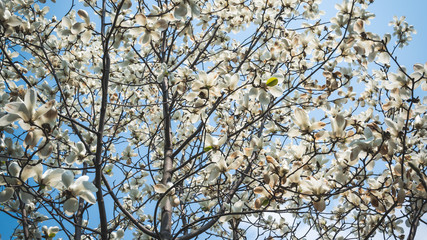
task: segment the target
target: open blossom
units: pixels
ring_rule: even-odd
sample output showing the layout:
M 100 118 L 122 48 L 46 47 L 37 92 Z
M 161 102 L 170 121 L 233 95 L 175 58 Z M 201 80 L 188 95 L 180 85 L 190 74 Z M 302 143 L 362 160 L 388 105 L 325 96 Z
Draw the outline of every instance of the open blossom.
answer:
M 325 123 L 321 122 L 313 122 L 310 120 L 306 111 L 300 108 L 296 108 L 292 117 L 292 118 L 295 123 L 301 130 L 302 131 L 311 131 L 320 129 L 324 127 L 325 125 Z
M 36 89 L 32 88 L 27 90 L 24 101 L 19 98 L 18 97 L 18 101 L 9 103 L 5 105 L 4 110 L 9 113 L 1 118 L 0 119 L 0 127 L 6 126 L 18 120 L 20 125 L 23 129 L 29 131 L 24 141 L 25 146 L 32 148 L 36 146 L 38 142 L 43 136 L 44 134 L 42 129 L 49 132 L 52 130 L 56 120 L 57 114 L 55 107 L 54 109 L 55 101 L 56 100 L 52 100 L 43 105 L 36 110 L 37 100 L 36 101 L 37 95 Z
M 131 34 L 135 36 L 140 36 L 142 33 L 142 37 L 140 39 L 140 43 L 146 45 L 150 43 L 152 41 L 158 41 L 161 37 L 161 31 L 167 29 L 168 27 L 168 22 L 174 18 L 170 16 L 170 14 L 165 15 L 165 18 L 157 19 L 146 17 L 145 15 L 141 14 L 137 14 L 135 17 L 135 22 L 141 27 L 134 28 L 131 32 Z
M 380 139 L 375 139 L 375 137 L 369 127 L 364 128 L 364 137 L 361 138 L 354 141 L 349 146 L 353 147 L 351 153 L 350 157 L 350 161 L 353 161 L 357 159 L 361 151 L 365 151 L 366 152 L 380 145 L 382 140 Z
M 80 177 L 74 181 L 74 174 L 70 171 L 65 171 L 61 176 L 61 182 L 65 191 L 69 194 L 69 198 L 65 201 L 63 206 L 66 214 L 71 215 L 78 210 L 78 202 L 77 197 L 81 197 L 86 201 L 92 204 L 96 204 L 96 199 L 93 193 L 97 191 L 97 189 L 93 183 L 89 181 L 89 176 L 85 175 Z
M 338 114 L 337 116 L 331 119 L 331 124 L 332 132 L 329 134 L 333 137 L 338 138 L 344 137 L 345 135 L 346 120 L 342 114 Z
M 34 164 L 36 165 L 28 164 L 22 168 L 17 162 L 13 162 L 9 164 L 8 168 L 10 175 L 0 175 L 0 186 L 7 185 L 20 185 L 24 182 L 33 177 L 35 181 L 40 181 L 42 174 L 43 169 L 42 164 Z M 13 187 L 7 187 L 0 192 L 0 203 L 8 201 L 13 195 L 15 191 Z
M 199 73 L 196 80 L 194 81 L 192 85 L 192 89 L 194 92 L 198 92 L 199 96 L 203 98 L 207 98 L 213 96 L 219 96 L 220 94 L 220 89 L 215 86 L 219 83 L 217 83 L 217 77 L 218 77 L 216 73 L 212 73 L 200 72 Z
M 36 102 L 37 94 L 35 88 L 27 89 L 27 92 L 23 102 L 19 97 L 17 102 L 13 102 L 6 104 L 4 110 L 9 113 L 1 118 L 0 119 L 0 127 L 6 126 L 18 120 L 22 120 L 20 122 L 21 127 L 25 130 L 28 130 L 29 126 L 28 124 L 31 123 L 35 124 L 40 123 L 40 127 L 43 123 L 47 122 L 57 115 L 53 116 L 48 115 L 48 113 L 54 115 L 48 112 L 54 108 L 55 100 L 51 100 L 36 110 Z
M 404 20 L 396 18 L 393 24 L 395 34 L 377 35 L 368 24 L 373 15 L 369 9 L 373 0 L 360 1 L 342 0 L 334 12 L 321 16 L 320 0 L 197 1 L 193 0 L 160 1 L 156 3 L 132 0 L 86 1 L 72 6 L 63 14 L 47 13 L 54 5 L 45 1 L 0 0 L 1 63 L 0 76 L 0 211 L 19 220 L 11 238 L 25 239 L 88 238 L 110 239 L 137 238 L 186 239 L 209 238 L 275 238 L 286 239 L 319 236 L 326 239 L 392 237 L 399 238 L 421 228 L 427 195 L 427 98 L 422 91 L 427 90 L 427 64 L 415 64 L 413 72 L 405 68 L 396 48 L 405 44 L 414 32 Z M 412 228 L 409 232 L 398 229 L 405 221 Z M 90 19 L 100 15 L 96 25 Z
M 220 84 L 220 87 L 230 92 L 236 89 L 237 86 L 239 81 L 239 75 L 237 74 L 228 74 L 224 76 L 224 82 Z
M 330 189 L 328 182 L 324 179 L 319 179 L 319 180 L 313 177 L 309 176 L 305 181 L 301 181 L 301 184 L 302 192 L 306 194 L 313 195 L 312 199 L 313 205 L 317 211 L 321 212 L 325 209 L 326 205 L 325 203 L 324 196 L 323 195 L 327 193 Z

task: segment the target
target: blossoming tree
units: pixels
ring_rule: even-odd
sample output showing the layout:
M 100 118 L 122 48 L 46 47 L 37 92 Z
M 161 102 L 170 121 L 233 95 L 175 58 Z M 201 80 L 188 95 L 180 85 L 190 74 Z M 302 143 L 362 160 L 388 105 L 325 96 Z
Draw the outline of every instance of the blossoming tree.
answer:
M 246 232 L 254 232 L 261 238 L 286 239 L 316 236 L 323 239 L 348 238 L 369 239 L 375 235 L 395 239 L 413 239 L 427 209 L 426 102 L 425 98 L 427 65 L 417 64 L 407 69 L 398 62 L 395 50 L 408 44 L 415 29 L 399 17 L 392 21 L 393 33 L 380 36 L 366 29 L 374 15 L 368 11 L 373 0 L 346 0 L 336 5 L 336 16 L 325 20 L 319 8 L 320 0 L 174 0 L 170 1 L 86 0 L 73 4 L 64 16 L 51 15 L 61 2 L 47 4 L 45 0 L 0 0 L 0 75 L 1 81 L 0 114 L 0 212 L 16 219 L 20 225 L 13 235 L 26 239 L 52 239 L 56 237 L 79 239 L 119 239 L 132 236 L 136 239 L 244 239 Z

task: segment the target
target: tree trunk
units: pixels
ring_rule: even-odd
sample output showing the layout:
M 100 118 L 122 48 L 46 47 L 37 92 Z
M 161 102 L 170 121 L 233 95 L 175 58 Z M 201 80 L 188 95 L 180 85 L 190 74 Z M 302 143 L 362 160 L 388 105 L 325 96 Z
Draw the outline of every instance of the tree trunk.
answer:
M 172 152 L 171 133 L 171 123 L 169 107 L 168 100 L 168 85 L 167 78 L 164 78 L 162 83 L 163 101 L 163 107 L 164 129 L 164 156 L 163 177 L 161 183 L 165 185 L 172 180 L 172 174 L 171 174 L 173 166 Z M 161 215 L 161 230 L 160 228 L 161 239 L 171 239 L 172 210 L 172 206 L 171 201 L 169 196 L 166 196 L 164 200 L 165 202 Z

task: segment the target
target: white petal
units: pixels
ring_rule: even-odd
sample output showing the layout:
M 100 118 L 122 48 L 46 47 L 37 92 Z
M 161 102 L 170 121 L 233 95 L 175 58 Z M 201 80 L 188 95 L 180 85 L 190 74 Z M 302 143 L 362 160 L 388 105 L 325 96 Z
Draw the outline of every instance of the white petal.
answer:
M 268 90 L 274 97 L 279 97 L 283 94 L 283 90 L 278 86 L 273 86 L 275 87 L 269 87 Z
M 249 94 L 245 96 L 253 97 L 251 96 L 257 96 L 258 94 L 258 89 L 254 87 L 253 87 L 249 90 Z
M 58 169 L 48 169 L 42 176 L 42 183 L 51 187 L 58 188 L 62 187 L 63 185 L 62 180 L 61 182 L 62 174 L 63 174 L 65 170 L 60 168 L 56 168 Z
M 96 203 L 96 199 L 93 193 L 89 191 L 85 190 L 79 192 L 79 196 L 81 197 L 88 202 L 92 204 L 95 204 Z
M 228 171 L 228 167 L 224 159 L 225 158 L 221 158 L 217 163 L 217 164 L 219 171 L 223 172 L 227 172 Z
M 167 29 L 168 25 L 168 21 L 167 21 L 164 19 L 160 19 L 154 24 L 154 28 L 156 29 L 163 30 Z
M 89 176 L 85 175 L 82 176 L 80 176 L 70 187 L 70 188 L 77 193 L 78 192 L 82 190 L 85 190 L 84 184 L 83 183 L 88 181 L 89 180 Z
M 42 169 L 42 165 L 40 164 L 38 164 L 34 166 L 29 165 L 25 166 L 21 173 L 21 177 L 22 181 L 26 181 L 28 179 L 32 177 L 36 177 L 40 174 L 41 174 Z
M 91 192 L 97 192 L 98 189 L 96 187 L 92 182 L 88 181 L 83 181 L 82 184 L 85 190 L 87 190 Z
M 208 181 L 211 182 L 216 180 L 220 175 L 220 171 L 218 166 L 215 166 L 210 172 L 209 178 Z
M 31 119 L 31 115 L 24 102 L 23 103 L 22 100 L 19 102 L 13 102 L 5 105 L 4 110 L 10 113 L 19 115 L 23 120 L 27 122 Z
M 120 239 L 124 237 L 124 230 L 123 229 L 119 229 L 116 233 L 117 238 Z
M 0 119 L 0 127 L 4 127 L 14 122 L 20 118 L 20 116 L 16 114 L 8 114 L 6 115 L 1 118 Z
M 178 197 L 175 195 L 172 197 L 172 204 L 175 208 L 176 207 L 180 205 L 180 201 Z
M 31 149 L 35 147 L 39 141 L 42 136 L 43 138 L 43 133 L 41 130 L 37 129 L 38 130 L 33 130 L 28 132 L 25 139 L 24 140 L 24 147 L 28 147 Z
M 137 14 L 136 16 L 135 14 L 135 19 L 136 23 L 141 25 L 144 26 L 146 25 L 146 18 L 145 16 L 141 14 Z
M 324 128 L 326 124 L 322 122 L 318 121 L 320 122 L 315 122 L 311 125 L 310 130 L 318 130 Z
M 12 196 L 14 192 L 14 189 L 12 187 L 8 187 L 6 188 L 1 192 L 0 193 L 0 203 L 2 203 L 8 201 Z
M 372 132 L 370 128 L 369 127 L 365 127 L 364 131 L 364 135 L 367 141 L 368 140 L 372 140 L 373 138 L 374 137 Z
M 232 212 L 242 212 L 243 207 L 244 205 L 244 201 L 240 200 L 236 202 L 232 207 Z
M 261 104 L 261 105 L 265 106 L 266 104 L 267 106 L 270 101 L 268 94 L 264 91 L 262 90 L 259 95 L 259 100 Z
M 352 165 L 356 164 L 358 160 L 358 157 L 361 150 L 359 147 L 356 147 L 352 149 L 351 152 L 350 156 L 350 160 L 349 164 Z M 355 161 L 356 159 L 357 161 Z
M 80 19 L 81 17 L 83 21 L 84 20 L 86 24 L 89 24 L 90 23 L 90 19 L 88 14 L 85 10 L 79 9 L 81 10 L 77 10 L 79 11 L 77 12 L 80 17 Z
M 78 142 L 76 145 L 77 151 L 78 149 L 78 154 L 84 156 L 86 152 L 86 150 L 83 143 L 82 142 Z M 129 147 L 130 149 L 130 146 Z
M 28 131 L 32 128 L 31 125 L 25 122 L 23 121 L 25 120 L 20 119 L 18 122 L 21 127 L 24 131 Z
M 66 171 L 62 174 L 61 179 L 66 188 L 70 187 L 73 182 L 74 178 L 74 174 L 70 171 Z
M 68 164 L 72 164 L 73 163 L 77 160 L 77 156 L 75 152 L 71 152 L 70 155 L 65 158 L 65 160 Z
M 78 22 L 74 24 L 71 29 L 72 34 L 76 35 L 83 31 L 84 27 L 84 24 L 79 22 Z
M 309 126 L 309 121 L 308 114 L 305 112 L 306 111 L 300 108 L 296 108 L 298 109 L 295 109 L 293 117 L 296 124 L 303 130 L 307 130 L 307 129 Z
M 219 147 L 223 145 L 224 145 L 227 140 L 227 136 L 226 135 L 222 137 L 221 137 L 218 142 L 217 144 L 218 146 Z
M 13 162 L 9 165 L 8 169 L 11 175 L 15 177 L 19 177 L 18 176 L 21 170 L 21 168 L 18 163 L 14 162 Z
M 186 4 L 182 2 L 183 3 L 180 3 L 178 7 L 175 8 L 174 13 L 175 18 L 178 18 L 185 17 L 187 13 L 187 8 Z
M 354 31 L 358 33 L 364 32 L 365 31 L 364 28 L 364 21 L 360 19 L 359 20 L 355 22 L 354 27 Z
M 382 64 L 389 64 L 390 62 L 390 57 L 388 53 L 386 52 L 380 52 L 382 53 L 378 54 L 378 59 L 377 61 Z
M 92 31 L 88 31 L 90 30 L 86 31 L 82 34 L 81 39 L 84 44 L 88 44 L 92 36 Z
M 33 167 L 33 169 L 36 174 L 36 177 L 35 175 L 36 179 L 35 179 L 38 183 L 41 180 L 43 172 L 43 165 L 39 163 L 38 165 L 37 163 L 37 165 Z
M 168 189 L 164 184 L 160 183 L 153 186 L 155 192 L 157 193 L 161 193 L 161 194 L 166 192 Z
M 337 115 L 336 117 L 331 120 L 331 124 L 333 135 L 336 137 L 342 137 L 344 132 L 344 130 L 346 126 L 346 122 L 345 118 L 341 115 Z
M 69 18 L 65 16 L 65 17 L 62 18 L 62 25 L 63 27 L 68 28 L 70 29 L 71 27 L 71 22 Z
M 79 204 L 77 199 L 75 198 L 70 198 L 64 202 L 63 209 L 64 207 L 65 214 L 69 215 L 73 215 L 78 209 L 78 204 Z
M 53 234 L 55 234 L 59 232 L 59 227 L 55 226 L 53 227 L 49 227 L 48 231 L 48 235 Z
M 219 218 L 219 222 L 222 223 L 228 222 L 232 217 L 232 215 L 224 215 L 226 216 L 222 216 Z
M 146 33 L 145 33 L 141 39 L 140 38 L 140 43 L 144 45 L 149 43 L 151 39 L 151 35 Z
M 52 100 L 48 102 L 39 108 L 37 110 L 34 115 L 34 119 L 38 119 L 41 116 L 45 114 L 50 110 L 53 108 L 56 103 L 56 101 L 54 100 Z M 56 114 L 55 117 L 56 119 Z
M 39 158 L 44 159 L 50 156 L 50 155 L 53 151 L 53 147 L 51 143 L 50 142 L 47 144 L 40 150 L 38 154 Z M 40 147 L 44 145 L 44 141 L 42 141 L 42 143 L 38 146 Z
M 28 89 L 25 96 L 24 101 L 25 104 L 27 109 L 31 112 L 33 112 L 35 108 L 36 103 L 36 99 L 37 95 L 36 90 L 33 88 L 29 88 L 31 89 Z
M 34 198 L 34 196 L 32 194 L 21 191 L 19 193 L 20 198 L 25 204 L 29 204 L 33 202 Z
M 190 6 L 192 14 L 197 17 L 200 15 L 200 7 L 196 4 L 195 3 L 190 1 Z
M 211 147 L 217 144 L 218 143 L 218 139 L 214 137 L 213 137 L 209 134 L 207 134 L 205 140 L 205 146 L 207 147 Z
M 127 9 L 131 8 L 132 4 L 132 1 L 130 0 L 124 0 L 124 3 L 122 5 L 122 9 Z
M 15 27 L 21 25 L 22 22 L 21 21 L 18 17 L 14 16 L 12 16 L 12 17 L 8 19 L 7 24 L 8 25 L 12 27 Z

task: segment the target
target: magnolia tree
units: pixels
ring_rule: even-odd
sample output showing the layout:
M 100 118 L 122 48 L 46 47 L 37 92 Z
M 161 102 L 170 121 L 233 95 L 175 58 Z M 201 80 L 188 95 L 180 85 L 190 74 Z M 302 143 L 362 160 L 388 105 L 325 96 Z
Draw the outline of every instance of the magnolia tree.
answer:
M 335 6 L 336 14 L 325 20 L 319 8 L 320 0 L 180 0 L 167 1 L 89 0 L 73 3 L 65 15 L 53 16 L 60 3 L 48 3 L 44 0 L 11 0 L 0 2 L 1 97 L 0 134 L 0 212 L 18 221 L 13 236 L 26 239 L 52 239 L 56 237 L 79 239 L 149 239 L 242 239 L 247 238 L 290 239 L 314 236 L 324 239 L 349 238 L 368 239 L 374 236 L 395 239 L 414 239 L 427 211 L 427 183 L 426 116 L 427 65 L 419 64 L 406 68 L 397 62 L 396 49 L 406 46 L 415 30 L 402 17 L 391 21 L 392 33 L 381 36 L 369 31 L 367 26 L 375 16 L 368 9 L 373 0 L 345 0 Z

